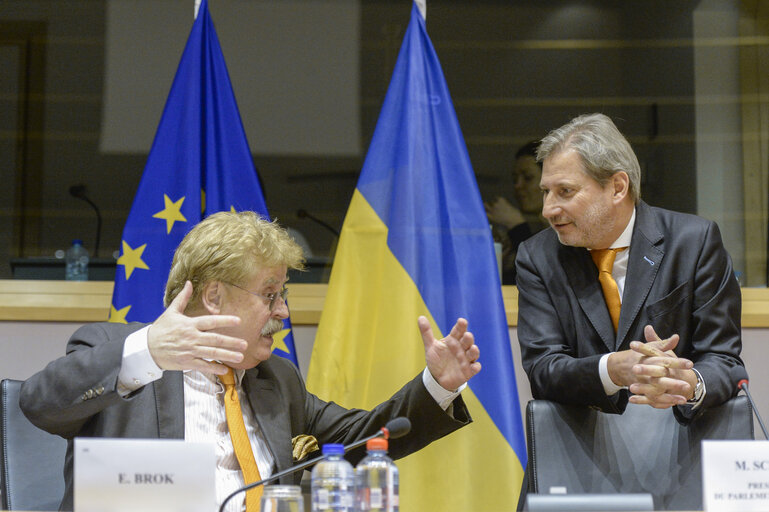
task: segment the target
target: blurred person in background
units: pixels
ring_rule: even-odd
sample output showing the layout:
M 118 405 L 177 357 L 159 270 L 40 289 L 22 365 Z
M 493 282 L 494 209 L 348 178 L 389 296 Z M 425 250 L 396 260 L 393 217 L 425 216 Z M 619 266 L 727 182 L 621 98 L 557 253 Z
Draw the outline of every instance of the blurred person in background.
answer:
M 533 235 L 549 226 L 541 215 L 543 203 L 540 182 L 542 171 L 542 164 L 536 160 L 536 152 L 540 141 L 532 140 L 520 148 L 516 153 L 512 174 L 516 207 L 503 197 L 496 197 L 492 203 L 485 203 L 486 213 L 493 228 L 494 240 L 502 243 L 502 285 L 516 285 L 516 272 L 515 261 L 519 244 Z

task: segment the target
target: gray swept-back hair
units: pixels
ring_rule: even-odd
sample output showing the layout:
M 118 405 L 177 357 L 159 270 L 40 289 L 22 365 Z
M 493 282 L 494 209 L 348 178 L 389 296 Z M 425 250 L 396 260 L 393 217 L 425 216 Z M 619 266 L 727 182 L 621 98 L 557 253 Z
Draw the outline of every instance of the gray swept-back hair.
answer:
M 616 172 L 623 171 L 629 176 L 629 195 L 636 204 L 640 200 L 641 194 L 640 184 L 641 175 L 639 162 L 629 143 L 609 117 L 599 113 L 578 116 L 565 125 L 550 132 L 541 142 L 537 151 L 537 160 L 541 162 L 551 155 L 570 149 L 576 151 L 580 156 L 583 163 L 583 170 L 603 187 Z

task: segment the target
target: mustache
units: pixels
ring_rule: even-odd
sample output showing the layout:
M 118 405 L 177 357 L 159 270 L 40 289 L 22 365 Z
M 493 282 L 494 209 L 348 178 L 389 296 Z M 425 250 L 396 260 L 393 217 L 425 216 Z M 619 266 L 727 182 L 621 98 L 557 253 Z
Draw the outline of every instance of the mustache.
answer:
M 284 324 L 283 321 L 275 318 L 270 318 L 261 331 L 261 335 L 266 337 L 271 336 L 284 328 Z

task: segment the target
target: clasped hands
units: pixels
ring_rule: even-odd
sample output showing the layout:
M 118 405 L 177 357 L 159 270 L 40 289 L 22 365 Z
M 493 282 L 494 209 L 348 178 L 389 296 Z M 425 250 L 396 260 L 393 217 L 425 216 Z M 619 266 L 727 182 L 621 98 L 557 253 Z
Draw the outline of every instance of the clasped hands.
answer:
M 673 351 L 679 341 L 679 336 L 675 334 L 663 340 L 657 334 L 652 326 L 648 325 L 643 329 L 646 342 L 634 341 L 630 342 L 630 349 L 613 353 L 609 356 L 608 363 L 609 376 L 617 385 L 628 386 L 631 395 L 629 399 L 630 403 L 643 404 L 662 409 L 684 404 L 692 398 L 697 380 L 692 361 L 677 356 Z

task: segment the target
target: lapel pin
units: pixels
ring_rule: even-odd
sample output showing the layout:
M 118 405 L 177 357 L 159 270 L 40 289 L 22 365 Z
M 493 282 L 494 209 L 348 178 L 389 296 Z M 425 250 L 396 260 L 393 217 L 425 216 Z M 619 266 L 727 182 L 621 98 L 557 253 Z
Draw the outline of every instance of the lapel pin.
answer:
M 652 266 L 656 265 L 654 264 L 656 263 L 648 258 L 649 257 L 643 256 L 644 260 Z

